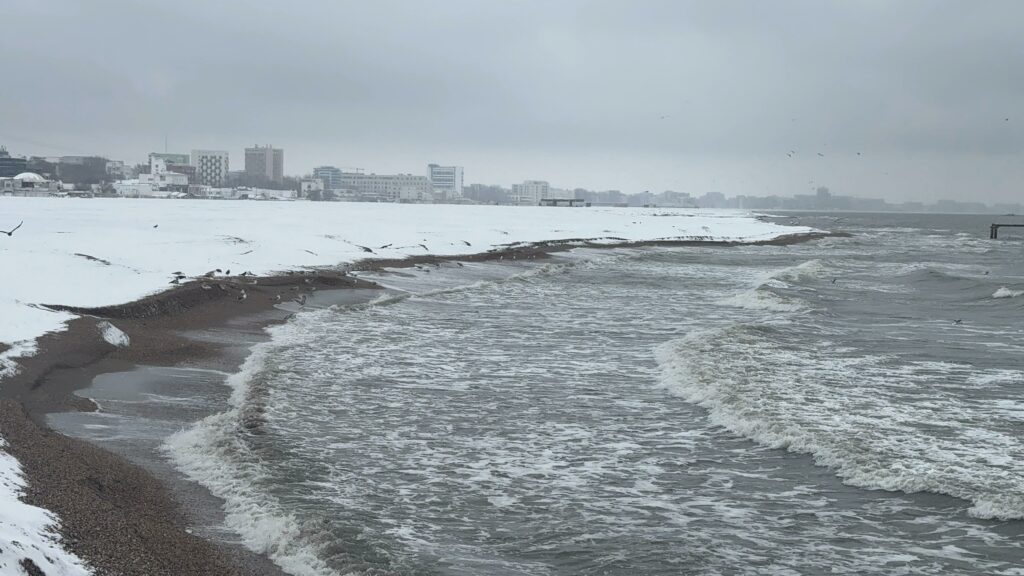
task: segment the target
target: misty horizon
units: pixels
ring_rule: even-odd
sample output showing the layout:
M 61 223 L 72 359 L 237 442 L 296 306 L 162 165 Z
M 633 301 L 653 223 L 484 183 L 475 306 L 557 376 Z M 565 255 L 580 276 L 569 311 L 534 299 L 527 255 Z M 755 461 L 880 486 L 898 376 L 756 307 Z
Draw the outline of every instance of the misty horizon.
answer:
M 239 2 L 105 2 L 99 5 L 15 0 L 6 11 L 14 23 L 1 40 L 13 89 L 0 92 L 0 143 L 19 156 L 102 155 L 136 165 L 156 150 L 186 153 L 193 149 L 227 149 L 237 167 L 243 149 L 258 142 L 285 149 L 285 173 L 306 174 L 319 165 L 362 168 L 375 173 L 418 172 L 430 162 L 465 166 L 465 183 L 508 184 L 539 178 L 558 188 L 617 189 L 629 195 L 647 190 L 758 196 L 806 194 L 823 185 L 838 195 L 884 198 L 891 202 L 949 199 L 992 203 L 1020 201 L 1023 72 L 1017 66 L 1024 48 L 1014 27 L 1024 8 L 1011 2 L 771 3 L 590 2 L 493 4 L 450 2 L 411 6 L 400 2 L 253 6 Z

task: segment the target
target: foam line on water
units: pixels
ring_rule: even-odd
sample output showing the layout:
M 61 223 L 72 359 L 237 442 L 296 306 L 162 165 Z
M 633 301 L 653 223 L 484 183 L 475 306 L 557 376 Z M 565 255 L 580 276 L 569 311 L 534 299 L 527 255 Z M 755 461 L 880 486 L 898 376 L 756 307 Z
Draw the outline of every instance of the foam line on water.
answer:
M 781 333 L 765 326 L 735 324 L 725 328 L 695 331 L 658 347 L 656 354 L 662 373 L 662 384 L 687 400 L 707 409 L 712 422 L 766 446 L 812 455 L 817 463 L 832 469 L 849 484 L 865 488 L 907 492 L 930 491 L 971 501 L 969 513 L 980 518 L 1024 519 L 1024 444 L 1012 432 L 1012 424 L 1002 425 L 986 401 L 964 401 L 949 380 L 970 386 L 970 379 L 1004 381 L 1008 377 L 1017 382 L 1024 380 L 1024 372 L 980 374 L 971 366 L 933 362 L 900 363 L 896 358 L 877 355 L 835 353 L 828 341 L 811 348 L 787 345 Z M 924 401 L 918 396 L 926 389 L 934 396 Z

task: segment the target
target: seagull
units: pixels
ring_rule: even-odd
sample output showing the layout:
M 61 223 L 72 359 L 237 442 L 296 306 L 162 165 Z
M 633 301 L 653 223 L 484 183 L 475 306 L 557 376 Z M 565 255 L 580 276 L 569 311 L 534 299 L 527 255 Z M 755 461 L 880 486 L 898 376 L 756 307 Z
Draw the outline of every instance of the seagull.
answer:
M 456 264 L 460 267 L 464 267 L 464 265 L 460 262 L 456 262 Z
M 247 297 L 247 295 L 244 289 L 242 289 L 238 297 L 237 298 L 238 301 L 244 301 Z
M 461 241 L 467 246 L 472 246 L 470 242 L 463 240 Z
M 226 275 L 230 275 L 230 269 L 227 269 L 224 274 Z
M 378 249 L 384 249 L 388 248 L 393 245 L 390 243 L 388 244 L 386 244 L 379 247 Z
M 354 245 L 357 247 L 364 251 L 364 252 L 373 253 L 373 251 L 371 248 L 364 246 L 358 245 Z
M 280 294 L 276 294 L 272 299 L 273 302 L 278 303 L 281 301 L 281 296 Z
M 954 320 L 953 324 L 958 325 L 962 324 L 962 319 L 958 319 Z
M 304 293 L 298 297 L 293 299 L 293 301 L 297 303 L 301 306 L 305 306 L 307 297 Z
M 205 283 L 202 283 L 201 286 L 202 289 L 207 291 L 212 289 L 212 288 L 209 284 Z
M 429 251 L 429 250 L 425 244 L 418 244 L 418 246 L 422 247 L 425 251 Z
M 833 278 L 831 282 L 833 284 L 835 284 L 837 282 L 837 278 Z
M 0 232 L 4 233 L 10 237 L 14 235 L 12 234 L 19 229 L 23 224 L 22 220 L 15 228 L 9 231 L 6 231 L 0 230 Z
M 156 227 L 157 229 L 159 225 L 157 224 L 155 224 L 151 227 L 155 229 Z
M 672 115 L 662 115 L 658 118 L 661 120 L 664 120 L 672 117 L 670 116 Z
M 178 277 L 174 277 L 174 279 L 169 283 L 172 284 L 176 285 L 180 284 L 180 280 Z
M 820 157 L 824 157 L 824 154 L 819 152 L 816 154 Z

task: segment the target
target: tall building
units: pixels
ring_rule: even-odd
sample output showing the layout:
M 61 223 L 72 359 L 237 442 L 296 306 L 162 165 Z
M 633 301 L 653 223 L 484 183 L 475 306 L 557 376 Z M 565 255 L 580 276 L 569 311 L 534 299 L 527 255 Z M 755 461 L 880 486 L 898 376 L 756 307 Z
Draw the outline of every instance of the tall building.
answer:
M 262 147 L 258 145 L 252 148 L 245 148 L 245 173 L 251 184 L 256 185 L 263 183 L 282 183 L 284 175 L 284 149 L 276 149 L 268 145 Z
M 550 187 L 548 182 L 536 180 L 528 180 L 520 184 L 513 184 L 512 189 L 512 202 L 518 204 L 531 205 L 535 205 L 539 204 L 540 200 L 548 198 L 550 193 Z
M 324 189 L 331 190 L 335 190 L 343 188 L 342 183 L 342 170 L 333 166 L 321 166 L 313 169 L 313 178 L 321 180 L 323 184 Z
M 229 168 L 229 156 L 227 151 L 211 150 L 191 150 L 191 165 L 195 167 L 195 179 L 193 183 L 218 188 L 223 187 L 227 179 Z
M 24 158 L 14 157 L 9 154 L 5 147 L 0 146 L 0 177 L 13 177 L 27 171 L 27 160 Z
M 451 200 L 463 197 L 463 168 L 460 166 L 442 166 L 435 164 L 428 164 L 428 177 L 431 183 L 435 198 L 442 200 Z

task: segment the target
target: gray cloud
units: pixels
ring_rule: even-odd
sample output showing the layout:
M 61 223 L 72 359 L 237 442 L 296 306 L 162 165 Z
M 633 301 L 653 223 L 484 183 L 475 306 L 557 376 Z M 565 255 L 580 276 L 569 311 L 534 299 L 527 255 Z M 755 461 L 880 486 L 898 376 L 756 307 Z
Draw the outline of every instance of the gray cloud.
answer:
M 1018 201 L 1024 126 L 1024 44 L 1017 30 L 1024 6 L 1014 1 L 706 2 L 652 1 L 406 1 L 261 3 L 248 1 L 6 0 L 4 12 L 11 23 L 0 36 L 7 86 L 0 93 L 0 142 L 27 154 L 98 153 L 137 162 L 162 145 L 165 132 L 175 149 L 226 148 L 238 165 L 242 147 L 257 142 L 285 147 L 288 172 L 300 173 L 319 163 L 362 166 L 377 171 L 419 171 L 428 160 L 465 164 L 468 180 L 506 184 L 526 178 L 544 178 L 559 186 L 607 188 L 791 194 L 821 182 L 842 193 L 898 199 L 946 196 Z

